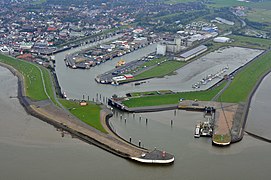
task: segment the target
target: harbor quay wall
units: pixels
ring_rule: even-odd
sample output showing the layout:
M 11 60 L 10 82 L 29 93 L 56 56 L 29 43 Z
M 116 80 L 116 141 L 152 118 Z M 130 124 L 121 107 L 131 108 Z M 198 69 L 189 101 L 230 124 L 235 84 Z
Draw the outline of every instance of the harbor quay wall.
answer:
M 117 134 L 111 126 L 109 122 L 110 118 L 114 115 L 111 113 L 105 112 L 106 114 L 105 121 L 106 125 L 112 133 L 120 139 L 131 145 L 137 147 L 135 148 L 140 148 L 140 149 L 148 151 L 149 150 L 141 146 L 136 146 L 138 145 L 133 144 L 120 136 L 120 135 Z
M 140 113 L 153 112 L 164 111 L 178 109 L 178 105 L 176 104 L 173 105 L 159 106 L 146 107 L 138 108 L 125 108 L 125 110 L 129 112 Z

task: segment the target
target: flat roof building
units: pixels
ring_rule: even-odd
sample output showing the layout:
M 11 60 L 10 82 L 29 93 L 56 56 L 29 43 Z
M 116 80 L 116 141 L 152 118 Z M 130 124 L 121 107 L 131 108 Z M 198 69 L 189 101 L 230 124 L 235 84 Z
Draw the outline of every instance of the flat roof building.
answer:
M 203 45 L 201 45 L 188 51 L 180 55 L 180 57 L 176 58 L 177 60 L 186 61 L 187 61 L 192 58 L 204 52 L 208 49 L 207 46 Z

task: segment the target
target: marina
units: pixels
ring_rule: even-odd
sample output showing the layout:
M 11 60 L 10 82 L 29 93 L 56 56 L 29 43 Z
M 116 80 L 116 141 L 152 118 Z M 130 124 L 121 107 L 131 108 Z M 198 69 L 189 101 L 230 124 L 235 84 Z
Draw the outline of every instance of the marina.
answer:
M 110 122 L 119 134 L 126 139 L 132 138 L 132 142 L 137 143 L 139 138 L 143 145 L 154 149 L 154 147 L 161 149 L 165 148 L 175 155 L 175 163 L 171 166 L 145 166 L 120 158 L 97 147 L 85 143 L 68 135 L 61 137 L 61 134 L 52 126 L 45 123 L 34 117 L 27 115 L 23 108 L 17 100 L 8 96 L 16 96 L 17 79 L 6 69 L 0 67 L 0 81 L 2 89 L 0 93 L 0 113 L 6 117 L 0 119 L 1 139 L 0 137 L 1 152 L 0 156 L 1 160 L 1 177 L 4 179 L 18 179 L 22 178 L 29 179 L 64 179 L 68 180 L 79 179 L 109 179 L 113 177 L 119 179 L 131 179 L 131 180 L 152 178 L 157 179 L 179 179 L 180 175 L 185 176 L 187 180 L 192 180 L 198 177 L 194 172 L 195 164 L 201 167 L 197 171 L 202 177 L 211 179 L 218 178 L 222 180 L 232 178 L 245 178 L 249 179 L 254 178 L 260 178 L 267 179 L 270 175 L 269 167 L 271 159 L 269 155 L 270 149 L 270 145 L 246 135 L 242 141 L 229 148 L 223 148 L 223 152 L 215 146 L 206 145 L 207 139 L 203 138 L 192 140 L 193 128 L 196 123 L 194 120 L 202 118 L 202 112 L 177 111 L 176 117 L 174 114 L 174 110 L 161 112 L 136 114 L 134 120 L 132 114 L 121 113 L 115 112 Z M 127 122 L 121 121 L 119 117 L 122 114 L 123 118 L 127 118 Z M 171 127 L 170 122 L 166 118 L 174 120 L 173 128 Z M 10 173 L 10 169 L 17 169 L 16 173 Z M 145 118 L 149 119 L 147 127 L 145 124 Z M 241 170 L 250 172 L 240 174 Z M 141 122 L 139 120 L 139 115 L 143 116 Z M 220 164 L 225 167 L 223 169 L 216 164 Z M 207 168 L 206 164 L 207 160 L 210 164 Z M 212 169 L 213 173 L 205 173 Z M 41 169 L 47 169 L 47 171 L 41 171 Z M 266 125 L 266 130 L 270 129 Z M 248 124 L 253 121 L 248 121 Z M 104 169 L 107 169 L 106 174 Z
M 0 179 L 62 179 L 66 180 L 83 179 L 99 180 L 116 179 L 142 180 L 183 179 L 187 180 L 208 179 L 269 179 L 271 162 L 270 151 L 271 136 L 270 126 L 271 59 L 270 23 L 268 17 L 270 3 L 262 0 L 226 2 L 220 0 L 208 1 L 182 0 L 166 1 L 141 0 L 137 2 L 125 0 L 115 1 L 79 1 L 75 3 L 71 1 L 39 0 L 4 1 L 0 5 L 1 12 L 0 25 L 0 145 Z
M 95 78 L 96 82 L 103 84 L 106 84 L 119 85 L 123 83 L 128 83 L 130 79 L 131 80 L 138 74 L 147 70 L 149 69 L 143 67 L 139 69 L 143 64 L 152 60 L 154 56 L 150 56 L 153 55 L 154 55 L 154 53 L 150 53 L 149 55 L 137 60 L 132 61 L 127 63 L 126 62 L 123 58 L 119 61 L 117 63 L 114 69 L 111 70 L 99 75 Z

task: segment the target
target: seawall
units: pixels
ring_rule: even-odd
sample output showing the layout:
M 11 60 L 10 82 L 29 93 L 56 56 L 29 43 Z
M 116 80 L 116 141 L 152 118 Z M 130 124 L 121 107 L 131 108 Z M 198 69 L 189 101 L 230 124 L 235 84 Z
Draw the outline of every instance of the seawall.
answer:
M 18 77 L 18 98 L 20 103 L 29 114 L 40 119 L 45 122 L 63 130 L 68 132 L 74 136 L 90 144 L 92 144 L 120 157 L 131 160 L 143 163 L 166 164 L 172 163 L 174 160 L 174 156 L 168 153 L 165 157 L 162 151 L 157 150 L 151 151 L 135 146 L 117 137 L 107 134 L 101 132 L 86 124 L 69 113 L 53 104 L 50 100 L 37 101 L 33 101 L 25 96 L 24 85 L 24 78 L 17 70 L 10 66 L 2 63 L 0 65 L 9 69 L 14 75 Z M 104 121 L 108 121 L 110 114 L 106 114 L 106 116 L 102 117 Z M 153 155 L 156 154 L 156 156 Z

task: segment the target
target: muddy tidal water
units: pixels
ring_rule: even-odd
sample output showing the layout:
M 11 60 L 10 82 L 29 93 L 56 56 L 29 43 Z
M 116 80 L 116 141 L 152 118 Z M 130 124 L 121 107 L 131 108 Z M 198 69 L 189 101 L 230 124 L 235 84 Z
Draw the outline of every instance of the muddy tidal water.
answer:
M 150 166 L 138 164 L 118 157 L 96 147 L 85 143 L 66 134 L 64 137 L 52 126 L 38 119 L 28 115 L 20 104 L 16 97 L 17 93 L 17 78 L 12 75 L 7 69 L 0 67 L 0 163 L 0 179 L 8 180 L 55 179 L 60 179 L 71 180 L 78 179 L 82 180 L 87 179 L 91 180 L 96 179 L 166 179 L 236 179 L 269 179 L 270 175 L 271 156 L 269 155 L 271 150 L 271 145 L 265 142 L 258 140 L 246 135 L 241 142 L 225 148 L 212 147 L 210 139 L 206 138 L 194 139 L 193 134 L 193 130 L 195 123 L 203 118 L 201 113 L 191 113 L 184 111 L 177 111 L 175 116 L 174 111 L 168 111 L 156 113 L 136 114 L 134 118 L 132 114 L 122 114 L 126 119 L 126 123 L 120 119 L 120 112 L 115 111 L 115 115 L 111 120 L 111 124 L 118 134 L 125 138 L 132 137 L 132 141 L 136 144 L 141 139 L 144 146 L 152 149 L 156 147 L 165 150 L 174 154 L 176 159 L 175 163 L 170 166 Z M 169 119 L 173 120 L 172 127 Z M 149 119 L 146 125 L 146 118 Z M 138 119 L 141 115 L 141 121 Z

